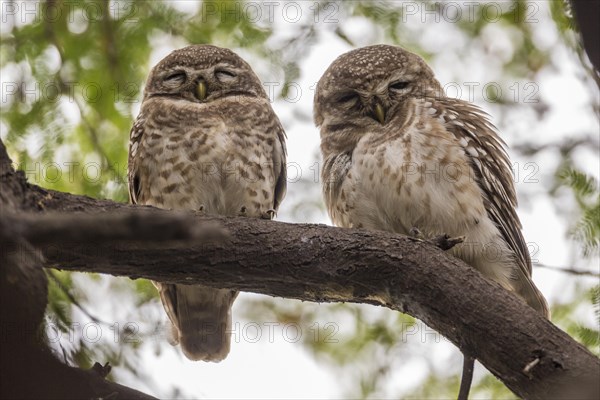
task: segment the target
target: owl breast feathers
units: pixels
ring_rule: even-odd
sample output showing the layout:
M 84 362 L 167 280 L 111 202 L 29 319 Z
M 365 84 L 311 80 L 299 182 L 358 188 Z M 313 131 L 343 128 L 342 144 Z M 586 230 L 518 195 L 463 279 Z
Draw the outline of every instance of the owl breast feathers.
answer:
M 132 129 L 130 137 L 128 174 L 130 202 L 168 209 L 203 211 L 210 214 L 271 218 L 277 210 L 285 194 L 286 184 L 285 162 L 286 158 L 284 131 L 270 104 L 260 81 L 246 62 L 230 50 L 207 45 L 196 45 L 174 51 L 155 66 L 148 79 L 140 112 Z M 185 356 L 194 360 L 219 361 L 227 355 L 230 347 L 231 307 L 238 292 L 205 287 L 200 285 L 180 285 L 155 283 L 166 311 L 173 325 L 172 343 L 180 343 Z
M 324 194 L 328 211 L 334 223 L 339 226 L 381 230 L 409 234 L 415 227 L 427 237 L 443 234 L 466 237 L 464 243 L 452 249 L 453 253 L 505 288 L 517 294 L 532 307 L 548 317 L 546 301 L 531 280 L 531 263 L 515 208 L 517 204 L 509 160 L 502 141 L 485 113 L 470 103 L 446 97 L 431 70 L 421 58 L 399 47 L 378 45 L 355 50 L 341 56 L 332 63 L 318 83 L 315 98 L 315 121 L 321 132 L 321 148 L 323 159 L 322 178 Z

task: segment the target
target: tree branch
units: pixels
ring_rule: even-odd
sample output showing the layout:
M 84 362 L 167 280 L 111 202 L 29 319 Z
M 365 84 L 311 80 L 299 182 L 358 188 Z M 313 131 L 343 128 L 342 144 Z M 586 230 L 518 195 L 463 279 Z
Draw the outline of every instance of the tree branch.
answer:
M 167 242 L 151 247 L 133 242 L 116 245 L 110 242 L 71 241 L 58 247 L 43 248 L 49 266 L 62 269 L 103 273 L 175 283 L 193 283 L 310 301 L 327 302 L 341 301 L 376 304 L 413 315 L 441 333 L 466 352 L 473 355 L 520 396 L 527 398 L 547 398 L 564 392 L 566 397 L 573 397 L 572 389 L 583 390 L 584 395 L 591 395 L 596 385 L 591 384 L 600 372 L 600 361 L 566 334 L 543 318 L 513 295 L 486 279 L 475 270 L 429 243 L 383 232 L 342 229 L 310 224 L 289 224 L 263 220 L 201 216 L 190 213 L 188 217 L 201 226 L 208 223 L 221 225 L 231 234 L 227 241 L 204 240 L 189 247 L 175 247 Z M 109 217 L 111 211 L 134 212 L 137 207 L 34 188 L 43 200 L 40 204 L 47 210 L 94 213 L 99 220 Z M 34 220 L 30 217 L 23 219 L 26 230 L 33 230 Z M 148 218 L 163 215 L 164 211 L 147 209 Z M 537 364 L 525 373 L 526 366 L 537 359 Z
M 144 210 L 138 209 L 130 212 L 105 214 L 101 217 L 79 213 L 17 214 L 4 214 L 0 219 L 0 228 L 11 229 L 13 233 L 20 235 L 34 245 L 57 245 L 71 241 L 115 244 L 124 241 L 136 241 L 153 247 L 157 241 L 176 241 L 183 246 L 187 241 L 218 240 L 224 240 L 227 236 L 227 232 L 215 224 L 199 224 L 189 217 L 186 213 L 172 212 L 155 213 L 149 214 Z
M 188 222 L 184 223 L 180 215 L 164 215 L 154 219 L 143 218 L 139 215 L 116 215 L 101 221 L 96 217 L 88 218 L 83 214 L 57 217 L 38 214 L 29 219 L 23 214 L 16 216 L 14 212 L 26 210 L 39 210 L 41 205 L 37 196 L 30 193 L 31 186 L 27 184 L 23 174 L 13 170 L 4 145 L 0 142 L 0 325 L 0 398 L 74 398 L 150 399 L 151 397 L 135 390 L 106 380 L 110 367 L 97 364 L 90 370 L 83 370 L 65 365 L 54 356 L 38 334 L 47 302 L 47 279 L 42 267 L 44 262 L 39 251 L 26 240 L 24 235 L 36 243 L 58 243 L 65 237 L 83 240 L 91 235 L 96 239 L 108 239 L 110 230 L 106 223 L 112 223 L 118 236 L 123 236 L 127 233 L 146 238 L 150 235 L 160 238 L 185 238 L 201 232 Z M 178 222 L 172 227 L 167 225 L 173 221 Z
M 410 314 L 440 332 L 465 352 L 476 358 L 518 395 L 524 398 L 596 398 L 600 396 L 597 379 L 600 374 L 600 360 L 566 334 L 521 301 L 461 261 L 445 253 L 430 243 L 389 233 L 336 228 L 311 224 L 293 224 L 246 218 L 210 217 L 189 213 L 188 218 L 198 225 L 217 224 L 230 233 L 227 240 L 204 238 L 185 247 L 174 246 L 172 242 L 159 242 L 151 247 L 144 243 L 123 240 L 118 243 L 107 241 L 71 240 L 58 246 L 41 246 L 47 267 L 101 273 L 175 283 L 197 283 L 218 288 L 225 288 L 318 302 L 353 302 L 379 305 Z M 113 212 L 126 213 L 137 212 L 139 207 L 52 191 L 26 184 L 22 201 L 30 211 L 43 210 L 91 215 L 99 221 L 112 216 Z M 30 216 L 21 220 L 20 232 L 35 231 L 36 219 Z M 144 207 L 148 219 L 164 217 L 165 211 Z

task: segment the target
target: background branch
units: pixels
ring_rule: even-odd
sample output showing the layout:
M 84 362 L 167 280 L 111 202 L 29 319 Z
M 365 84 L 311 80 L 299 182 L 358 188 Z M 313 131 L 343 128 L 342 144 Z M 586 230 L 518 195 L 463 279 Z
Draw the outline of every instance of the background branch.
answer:
M 600 278 L 600 274 L 592 271 L 583 270 L 574 268 L 564 267 L 552 266 L 539 263 L 535 263 L 534 266 L 544 268 L 549 270 L 561 272 L 570 274 L 574 275 L 589 276 L 597 278 Z

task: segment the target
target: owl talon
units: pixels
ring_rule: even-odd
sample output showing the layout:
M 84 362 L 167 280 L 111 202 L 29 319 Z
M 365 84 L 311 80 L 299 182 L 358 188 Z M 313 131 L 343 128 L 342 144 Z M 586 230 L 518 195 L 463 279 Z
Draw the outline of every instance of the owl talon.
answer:
M 409 235 L 410 237 L 419 241 L 424 241 L 425 239 L 425 237 L 423 233 L 416 227 L 412 227 L 409 231 Z
M 239 211 L 238 216 L 246 216 L 247 212 L 247 208 L 246 206 L 242 206 Z
M 448 234 L 443 234 L 429 240 L 429 242 L 433 244 L 437 247 L 445 251 L 450 249 L 459 244 L 464 242 L 466 236 L 460 236 L 452 238 Z
M 261 218 L 271 220 L 275 218 L 276 214 L 276 210 L 272 209 L 269 209 L 261 215 Z
M 205 207 L 204 205 L 200 205 L 197 211 L 200 215 L 205 215 Z

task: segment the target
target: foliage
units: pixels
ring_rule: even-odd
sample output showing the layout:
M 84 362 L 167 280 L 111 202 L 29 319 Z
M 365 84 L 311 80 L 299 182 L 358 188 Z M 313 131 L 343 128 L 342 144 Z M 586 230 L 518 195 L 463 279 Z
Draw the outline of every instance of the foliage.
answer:
M 572 230 L 574 237 L 583 245 L 584 256 L 598 255 L 599 251 L 600 237 L 600 189 L 595 178 L 575 169 L 569 168 L 562 171 L 558 176 L 564 184 L 571 188 L 581 211 L 581 216 L 575 225 Z

